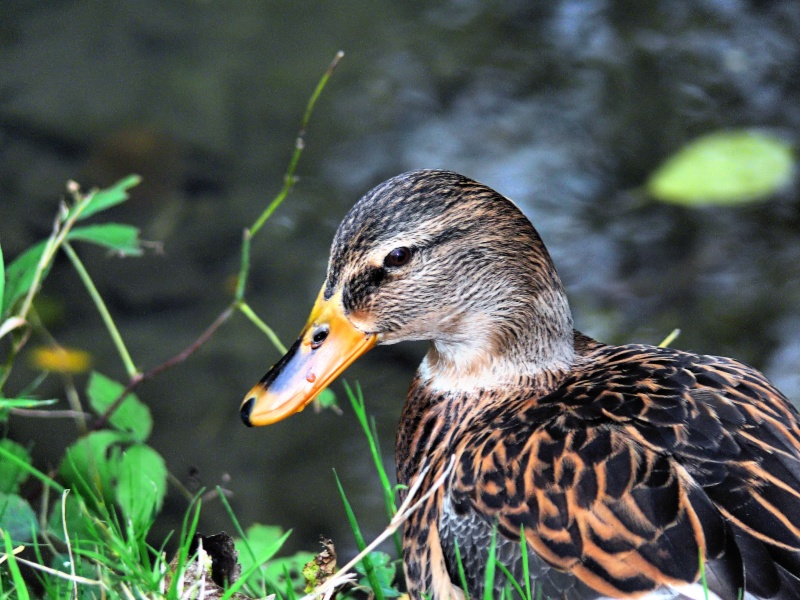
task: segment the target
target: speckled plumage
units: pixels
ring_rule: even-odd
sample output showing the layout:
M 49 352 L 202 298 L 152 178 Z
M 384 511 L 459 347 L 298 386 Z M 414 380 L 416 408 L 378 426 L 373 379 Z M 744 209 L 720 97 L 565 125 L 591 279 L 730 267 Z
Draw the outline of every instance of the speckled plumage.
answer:
M 460 579 L 454 556 L 458 544 L 471 597 L 482 597 L 487 551 L 496 524 L 498 557 L 518 580 L 522 577 L 521 531 L 526 541 L 530 575 L 549 597 L 575 600 L 606 598 L 700 598 L 701 556 L 711 597 L 728 600 L 746 589 L 746 598 L 784 600 L 800 598 L 800 418 L 786 398 L 757 371 L 735 360 L 642 345 L 607 346 L 574 331 L 566 296 L 549 255 L 532 225 L 510 201 L 475 181 L 445 171 L 417 171 L 392 178 L 366 194 L 346 216 L 334 239 L 324 292 L 325 300 L 341 293 L 342 312 L 353 326 L 385 344 L 421 338 L 433 342 L 406 397 L 396 443 L 398 481 L 409 485 L 426 465 L 430 466 L 423 488 L 431 486 L 454 454 L 456 463 L 445 483 L 407 522 L 404 531 L 404 565 L 411 598 L 460 598 Z M 394 267 L 383 258 L 398 246 L 411 250 L 407 264 Z M 506 580 L 498 570 L 495 581 L 496 595 Z

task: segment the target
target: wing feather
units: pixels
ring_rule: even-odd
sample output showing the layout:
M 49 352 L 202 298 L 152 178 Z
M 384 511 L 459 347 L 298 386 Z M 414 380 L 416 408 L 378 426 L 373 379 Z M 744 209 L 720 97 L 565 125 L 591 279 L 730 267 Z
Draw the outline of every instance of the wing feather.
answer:
M 641 346 L 617 347 L 595 346 L 582 369 L 577 369 L 558 390 L 543 398 L 488 409 L 461 435 L 460 457 L 451 493 L 460 499 L 463 509 L 517 537 L 522 526 L 530 549 L 553 568 L 570 574 L 599 594 L 617 597 L 698 581 L 702 557 L 710 590 L 722 597 L 735 597 L 742 586 L 757 597 L 795 598 L 800 587 L 800 529 L 800 419 L 791 404 L 758 372 L 733 360 Z M 479 445 L 469 431 L 482 432 Z

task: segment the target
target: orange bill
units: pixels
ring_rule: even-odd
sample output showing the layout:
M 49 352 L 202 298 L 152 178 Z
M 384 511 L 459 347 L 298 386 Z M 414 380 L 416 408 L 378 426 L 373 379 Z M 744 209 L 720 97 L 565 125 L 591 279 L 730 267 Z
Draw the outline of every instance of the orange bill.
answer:
M 272 424 L 302 410 L 341 373 L 355 360 L 374 346 L 377 341 L 377 334 L 368 334 L 354 327 L 343 313 L 340 292 L 325 301 L 321 290 L 307 323 L 299 337 L 283 358 L 249 391 L 241 407 L 241 418 L 247 426 L 259 426 Z

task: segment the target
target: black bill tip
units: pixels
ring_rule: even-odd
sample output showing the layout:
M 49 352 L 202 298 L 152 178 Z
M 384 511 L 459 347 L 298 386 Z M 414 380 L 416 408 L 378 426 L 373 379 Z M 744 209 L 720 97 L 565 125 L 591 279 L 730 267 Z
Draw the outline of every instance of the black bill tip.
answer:
M 244 424 L 249 427 L 252 427 L 252 424 L 250 420 L 250 415 L 254 406 L 256 401 L 256 397 L 251 397 L 244 402 L 241 407 L 240 412 L 240 416 Z

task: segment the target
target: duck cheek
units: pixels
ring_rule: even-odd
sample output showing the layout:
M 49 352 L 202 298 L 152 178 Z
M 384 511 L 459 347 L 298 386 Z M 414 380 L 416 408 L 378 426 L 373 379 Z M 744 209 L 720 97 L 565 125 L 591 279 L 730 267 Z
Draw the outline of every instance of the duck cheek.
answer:
M 270 425 L 302 410 L 356 359 L 374 346 L 377 340 L 376 334 L 366 334 L 354 326 L 342 312 L 339 293 L 326 301 L 321 293 L 306 326 L 285 356 L 250 390 L 241 406 L 241 418 L 247 426 Z

